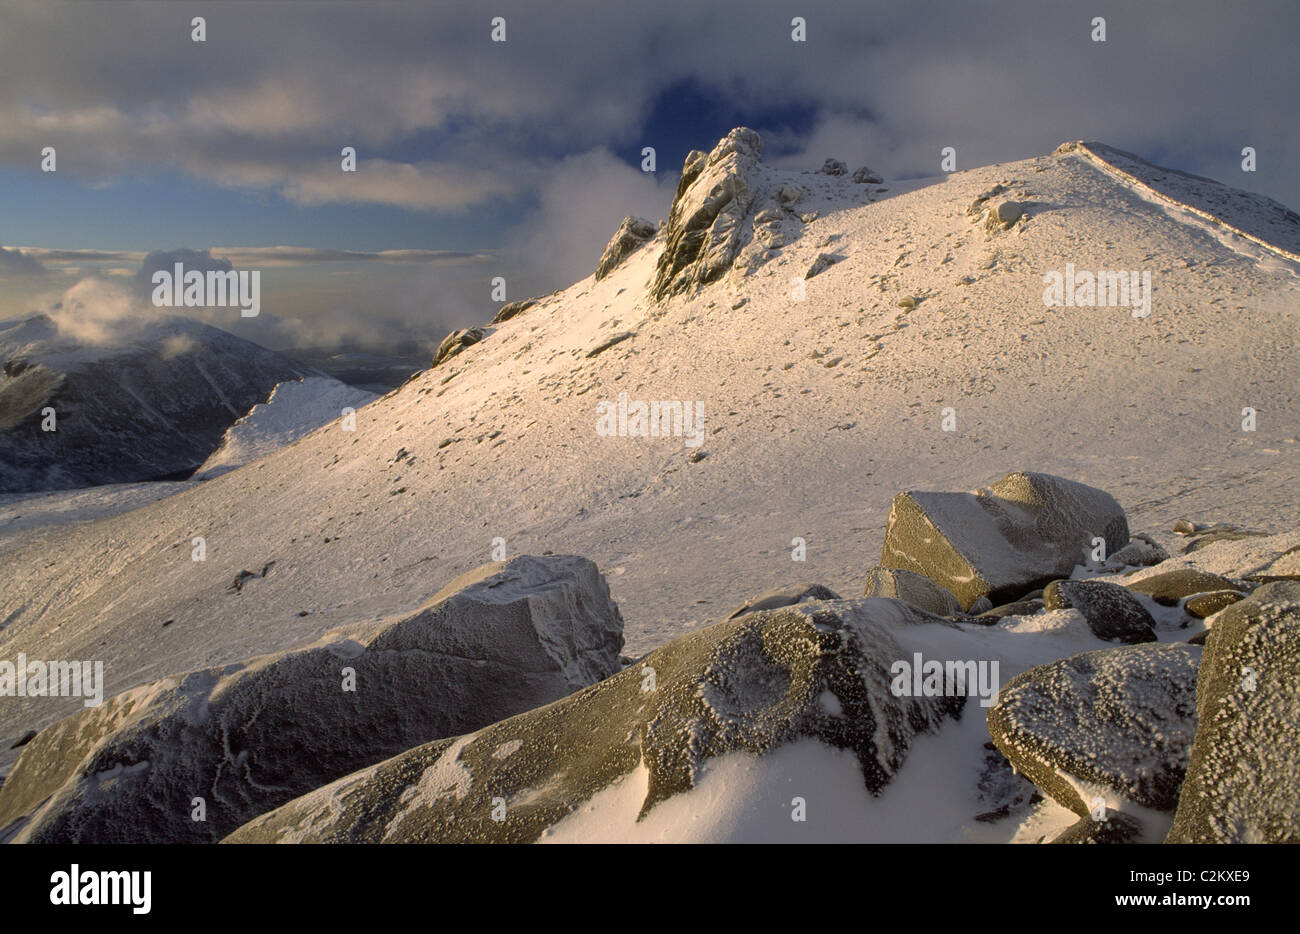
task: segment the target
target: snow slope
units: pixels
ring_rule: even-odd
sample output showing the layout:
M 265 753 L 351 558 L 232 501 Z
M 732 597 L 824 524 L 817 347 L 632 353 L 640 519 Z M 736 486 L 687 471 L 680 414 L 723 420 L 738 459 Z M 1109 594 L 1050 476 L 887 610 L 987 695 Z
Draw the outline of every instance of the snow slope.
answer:
M 750 595 L 802 579 L 855 595 L 878 558 L 891 497 L 905 489 L 966 490 L 1018 469 L 1051 472 L 1105 489 L 1126 508 L 1132 529 L 1164 537 L 1177 516 L 1279 531 L 1294 527 L 1297 469 L 1297 266 L 1276 251 L 1240 236 L 1230 242 L 1196 215 L 1171 209 L 1078 148 L 880 190 L 840 178 L 763 169 L 763 185 L 781 180 L 805 189 L 794 209 L 811 219 L 748 275 L 730 274 L 696 292 L 657 302 L 646 295 L 663 242 L 663 232 L 598 283 L 590 276 L 491 329 L 482 341 L 359 411 L 355 433 L 334 421 L 257 462 L 131 512 L 0 544 L 0 657 L 103 658 L 110 693 L 160 676 L 302 643 L 338 625 L 412 609 L 456 575 L 488 560 L 500 538 L 508 554 L 554 552 L 587 555 L 605 572 L 626 621 L 627 653 L 636 655 L 727 613 Z M 1150 317 L 1136 319 L 1124 308 L 1045 308 L 1043 275 L 1071 263 L 1079 269 L 1150 270 L 1154 292 Z M 597 402 L 630 399 L 700 401 L 707 435 L 700 449 L 675 438 L 604 437 L 596 431 Z M 76 701 L 11 699 L 0 708 L 0 737 L 16 736 L 69 713 Z M 966 209 L 999 182 L 1026 207 L 1026 220 L 992 231 Z M 827 251 L 843 258 L 807 282 L 804 300 L 792 299 L 792 283 Z M 274 566 L 232 597 L 234 575 Z M 1249 196 L 1197 181 L 1230 204 Z M 1244 407 L 1257 409 L 1257 431 L 1240 430 Z M 206 540 L 206 562 L 191 561 L 192 539 Z M 795 538 L 806 542 L 806 561 L 791 561 Z M 950 406 L 956 431 L 940 427 Z
M 309 377 L 305 379 L 278 383 L 264 403 L 257 404 L 227 430 L 219 446 L 195 473 L 194 479 L 208 479 L 250 462 L 292 442 L 342 415 L 345 408 L 357 409 L 376 398 L 375 394 L 326 377 Z

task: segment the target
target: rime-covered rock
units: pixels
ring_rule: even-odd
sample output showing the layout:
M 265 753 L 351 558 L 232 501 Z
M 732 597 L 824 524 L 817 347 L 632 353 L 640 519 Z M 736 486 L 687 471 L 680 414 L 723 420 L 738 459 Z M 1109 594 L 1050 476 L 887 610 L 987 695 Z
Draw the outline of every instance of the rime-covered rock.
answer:
M 848 172 L 847 165 L 841 161 L 833 158 L 827 158 L 818 173 L 819 174 L 835 177 L 845 176 Z
M 1075 608 L 1083 615 L 1093 633 L 1100 639 L 1134 644 L 1155 641 L 1155 620 L 1142 604 L 1124 588 L 1110 582 L 1094 580 L 1058 580 L 1050 583 L 1044 590 L 1043 597 L 1045 609 Z
M 951 627 L 947 623 L 897 600 L 872 599 L 808 604 L 750 613 L 681 637 L 617 675 L 558 702 L 458 738 L 426 744 L 319 789 L 255 819 L 228 837 L 226 842 L 531 842 L 611 786 L 636 792 L 621 814 L 629 828 L 659 805 L 691 791 L 715 759 L 742 752 L 750 770 L 795 742 L 815 742 L 855 757 L 867 792 L 879 793 L 902 764 L 916 733 L 933 729 L 959 711 L 964 698 L 896 697 L 890 690 L 890 665 L 903 654 L 900 642 L 911 628 Z M 773 818 L 788 826 L 789 816 L 779 813 Z
M 1218 614 L 1206 640 L 1196 691 L 1199 724 L 1168 843 L 1300 843 L 1300 692 L 1300 582 L 1283 581 L 1267 583 Z
M 594 277 L 598 281 L 607 276 L 630 255 L 655 236 L 658 227 L 652 222 L 642 218 L 630 216 L 624 218 L 620 226 L 605 248 L 598 264 Z
M 1233 590 L 1242 591 L 1241 587 L 1230 580 L 1219 575 L 1190 568 L 1181 568 L 1135 580 L 1125 580 L 1124 584 L 1129 590 L 1148 595 L 1157 603 L 1163 606 L 1176 606 L 1183 599 L 1196 594 Z
M 883 182 L 883 177 L 866 166 L 862 166 L 853 172 L 851 179 L 852 182 L 862 184 L 879 184 Z
M 434 355 L 431 366 L 436 367 L 465 349 L 465 348 L 481 341 L 487 333 L 484 328 L 476 327 L 454 330 L 441 342 Z
M 1110 556 L 1107 561 L 1107 565 L 1122 566 L 1151 566 L 1169 559 L 1170 555 L 1163 547 L 1145 535 L 1138 534 L 1125 546 Z
M 939 616 L 949 616 L 961 612 L 962 608 L 954 595 L 928 578 L 907 570 L 876 567 L 868 572 L 864 596 L 890 597 L 900 599 Z
M 1132 805 L 1172 814 L 1176 804 L 1196 728 L 1196 677 L 1201 648 L 1185 644 L 1156 643 L 1086 652 L 1026 670 L 1002 687 L 997 704 L 988 711 L 991 739 L 1015 766 L 1049 796 L 1082 817 L 1089 819 L 1102 803 L 1108 812 L 1131 810 Z
M 952 592 L 964 607 L 970 607 L 979 596 L 987 594 L 994 603 L 1015 599 L 1034 588 L 1069 575 L 1075 566 L 1088 561 L 1094 538 L 1103 538 L 1109 554 L 1129 543 L 1128 525 L 1122 508 L 1108 493 L 1077 482 L 1041 473 L 1012 473 L 986 488 L 967 493 L 909 492 L 896 495 L 891 506 L 880 565 L 919 572 Z
M 1145 831 L 1142 822 L 1130 815 L 1122 813 L 1107 814 L 1105 820 L 1099 820 L 1089 817 L 1083 818 L 1050 842 L 1053 844 L 1123 844 L 1140 842 Z
M 414 615 L 342 628 L 308 646 L 161 680 L 127 691 L 45 728 L 26 746 L 0 790 L 0 838 L 22 842 L 214 842 L 248 820 L 314 788 L 418 744 L 460 733 L 550 702 L 619 671 L 623 621 L 596 566 L 582 557 L 520 557 L 505 564 L 490 564 L 454 580 Z M 205 799 L 206 821 L 191 820 L 195 797 Z
M 731 268 L 746 231 L 744 222 L 755 199 L 755 177 L 761 161 L 762 141 L 758 133 L 742 126 L 730 131 L 708 155 L 694 150 L 686 158 L 665 232 L 665 244 L 650 291 L 654 298 L 662 299 L 717 280 Z
M 765 592 L 748 600 L 734 611 L 726 618 L 734 619 L 751 612 L 776 609 L 801 603 L 831 600 L 841 600 L 840 596 L 830 589 L 818 584 L 796 584 L 788 587 Z

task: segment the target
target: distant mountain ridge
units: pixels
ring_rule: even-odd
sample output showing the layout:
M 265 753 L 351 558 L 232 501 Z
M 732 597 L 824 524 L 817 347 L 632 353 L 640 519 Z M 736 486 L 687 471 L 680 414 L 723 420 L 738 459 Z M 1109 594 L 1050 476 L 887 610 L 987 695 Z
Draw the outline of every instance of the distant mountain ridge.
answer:
M 92 344 L 61 333 L 55 321 L 44 314 L 0 324 L 0 493 L 51 490 L 178 477 L 195 470 L 212 452 L 229 426 L 266 398 L 279 382 L 322 374 L 219 329 L 182 318 L 165 317 L 132 330 L 131 337 L 109 345 Z M 46 430 L 49 410 L 53 410 L 53 430 Z

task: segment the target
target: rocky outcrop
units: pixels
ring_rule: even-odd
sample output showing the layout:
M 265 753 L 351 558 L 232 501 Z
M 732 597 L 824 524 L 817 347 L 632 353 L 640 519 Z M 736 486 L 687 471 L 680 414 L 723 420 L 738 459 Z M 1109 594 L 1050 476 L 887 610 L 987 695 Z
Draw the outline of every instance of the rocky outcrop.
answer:
M 629 216 L 622 221 L 620 226 L 605 248 L 598 264 L 594 277 L 598 281 L 607 276 L 629 256 L 652 238 L 658 230 L 653 222 L 640 218 Z
M 923 574 L 954 594 L 966 609 L 984 594 L 996 604 L 1014 599 L 1055 579 L 1068 576 L 1076 565 L 1088 562 L 1096 538 L 1102 539 L 1109 554 L 1129 543 L 1128 526 L 1124 512 L 1110 494 L 1077 482 L 1039 473 L 1012 473 L 988 487 L 968 493 L 910 492 L 897 494 L 891 506 L 880 565 Z
M 471 327 L 451 332 L 440 344 L 435 353 L 432 362 L 432 366 L 436 367 L 458 354 L 466 348 L 482 340 L 486 335 L 486 329 L 478 327 Z
M 437 737 L 459 734 L 555 700 L 618 671 L 623 621 L 596 566 L 582 557 L 519 557 L 505 564 L 490 564 L 454 580 L 414 615 L 339 629 L 311 645 L 242 662 L 168 678 L 127 691 L 40 731 L 26 747 L 0 790 L 0 838 L 24 842 L 214 842 L 253 817 L 350 772 Z M 204 820 L 192 818 L 201 800 Z
M 538 304 L 538 299 L 532 298 L 503 304 L 494 317 L 490 320 L 490 325 L 496 325 L 512 319 Z
M 762 140 L 755 131 L 744 127 L 731 130 L 708 155 L 694 150 L 686 158 L 665 232 L 665 243 L 650 290 L 652 297 L 660 300 L 721 278 L 731 267 L 745 234 L 745 220 L 756 197 L 755 178 L 761 160 Z
M 883 181 L 883 177 L 866 166 L 863 166 L 854 171 L 851 177 L 851 182 L 862 184 L 881 184 Z
M 1218 613 L 1207 638 L 1195 696 L 1200 720 L 1168 843 L 1300 843 L 1300 711 L 1300 582 L 1270 582 Z
M 556 703 L 459 738 L 426 744 L 291 802 L 240 827 L 226 842 L 533 842 L 606 789 L 620 787 L 618 817 L 630 830 L 660 805 L 695 788 L 711 763 L 736 752 L 751 769 L 798 741 L 845 751 L 856 760 L 867 792 L 880 793 L 905 760 L 913 737 L 959 712 L 963 698 L 896 697 L 890 690 L 890 666 L 903 652 L 896 638 L 912 628 L 949 625 L 899 601 L 875 599 L 802 605 L 752 613 L 681 637 L 610 679 Z
M 1201 648 L 1177 643 L 1130 646 L 1087 652 L 1032 668 L 1008 682 L 1001 690 L 998 703 L 988 711 L 988 725 L 994 743 L 1021 773 L 1056 801 L 1088 820 L 1138 806 L 1173 814 L 1196 728 L 1196 684 Z

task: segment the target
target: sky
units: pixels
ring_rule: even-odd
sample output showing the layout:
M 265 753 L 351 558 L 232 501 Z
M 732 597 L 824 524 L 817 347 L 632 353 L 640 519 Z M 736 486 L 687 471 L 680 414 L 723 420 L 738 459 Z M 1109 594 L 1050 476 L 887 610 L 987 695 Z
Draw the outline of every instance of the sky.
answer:
M 942 148 L 955 147 L 958 169 L 1042 155 L 1068 139 L 1097 140 L 1300 207 L 1296 89 L 1300 84 L 1300 4 L 1293 2 L 976 2 L 816 3 L 799 0 L 494 3 L 361 0 L 0 0 L 0 319 L 49 308 L 76 286 L 79 306 L 138 307 L 128 294 L 147 253 L 198 249 L 264 271 L 262 317 L 240 320 L 210 309 L 208 321 L 274 347 L 437 341 L 449 330 L 492 317 L 491 279 L 504 277 L 509 300 L 550 291 L 589 275 L 623 216 L 666 217 L 684 154 L 710 147 L 733 126 L 749 125 L 764 135 L 766 159 L 784 167 L 815 169 L 829 156 L 900 179 L 937 175 Z M 355 147 L 357 172 L 342 172 L 340 150 Z M 1240 169 L 1245 145 L 1257 151 L 1257 172 Z M 56 148 L 56 172 L 41 172 L 43 148 Z M 793 18 L 806 21 L 806 42 L 791 41 Z M 655 148 L 656 172 L 641 171 L 645 146 Z M 205 18 L 206 42 L 192 41 L 194 16 Z M 1106 20 L 1106 42 L 1093 42 L 1095 16 Z M 496 16 L 505 18 L 505 42 L 491 41 Z

